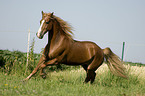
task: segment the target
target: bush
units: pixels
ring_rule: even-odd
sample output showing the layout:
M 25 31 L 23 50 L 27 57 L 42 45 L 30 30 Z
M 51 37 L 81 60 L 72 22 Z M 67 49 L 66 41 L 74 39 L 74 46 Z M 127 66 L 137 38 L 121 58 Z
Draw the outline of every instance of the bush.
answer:
M 12 52 L 8 50 L 0 50 L 1 54 L 0 53 L 1 57 L 0 55 L 1 58 L 2 56 L 1 61 L 3 61 L 3 66 L 4 64 L 3 68 L 4 68 L 6 73 L 9 74 L 12 72 L 15 72 L 13 71 L 17 69 L 15 68 L 20 69 L 18 68 L 23 69 L 22 67 L 24 63 L 25 65 L 26 59 L 25 54 L 19 51 L 14 51 Z

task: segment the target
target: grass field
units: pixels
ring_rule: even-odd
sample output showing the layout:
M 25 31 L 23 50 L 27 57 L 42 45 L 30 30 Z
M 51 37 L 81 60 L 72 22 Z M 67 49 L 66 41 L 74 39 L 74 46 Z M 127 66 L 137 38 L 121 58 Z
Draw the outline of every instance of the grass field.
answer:
M 96 70 L 97 74 L 94 84 L 83 84 L 84 79 L 86 74 L 84 70 L 80 67 L 72 69 L 68 69 L 60 71 L 52 71 L 48 72 L 47 77 L 46 79 L 43 79 L 37 74 L 28 81 L 24 82 L 20 81 L 27 77 L 27 75 L 15 74 L 10 74 L 8 75 L 3 72 L 0 73 L 0 96 L 49 96 L 145 96 L 145 67 L 134 66 L 126 65 L 128 72 L 129 79 L 125 79 L 118 77 L 115 76 L 110 73 L 108 66 L 104 63 L 97 71 Z

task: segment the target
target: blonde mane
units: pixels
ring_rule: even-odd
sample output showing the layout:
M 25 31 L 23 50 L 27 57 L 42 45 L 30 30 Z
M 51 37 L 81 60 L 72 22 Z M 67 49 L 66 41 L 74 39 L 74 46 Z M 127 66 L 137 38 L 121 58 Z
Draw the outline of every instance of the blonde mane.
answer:
M 73 33 L 72 30 L 73 30 L 72 26 L 68 23 L 59 17 L 53 15 L 53 18 L 56 19 L 56 20 L 59 24 L 61 29 L 65 34 L 67 36 L 72 39 L 73 35 L 72 37 Z

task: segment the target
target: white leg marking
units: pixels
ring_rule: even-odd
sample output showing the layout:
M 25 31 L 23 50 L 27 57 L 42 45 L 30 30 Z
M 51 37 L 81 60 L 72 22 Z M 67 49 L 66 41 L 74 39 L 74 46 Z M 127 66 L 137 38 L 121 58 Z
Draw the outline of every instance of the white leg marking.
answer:
M 42 20 L 42 22 L 39 28 L 37 33 L 37 37 L 40 38 L 41 29 L 43 25 L 43 24 L 45 21 L 46 20 Z
M 32 73 L 23 81 L 26 81 L 30 79 L 30 78 L 33 74 Z

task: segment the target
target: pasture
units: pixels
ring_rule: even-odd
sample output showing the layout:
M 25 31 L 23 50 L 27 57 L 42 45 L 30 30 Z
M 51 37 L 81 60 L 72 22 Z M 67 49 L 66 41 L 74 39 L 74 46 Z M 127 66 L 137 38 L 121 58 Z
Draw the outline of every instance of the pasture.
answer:
M 61 70 L 54 66 L 55 67 L 48 67 L 45 69 L 47 72 L 47 77 L 46 79 L 42 79 L 39 75 L 39 73 L 38 73 L 33 77 L 29 80 L 25 82 L 22 82 L 23 79 L 27 77 L 30 72 L 32 71 L 35 66 L 37 62 L 37 60 L 31 58 L 31 63 L 28 68 L 28 72 L 25 73 L 25 66 L 26 60 L 23 60 L 26 55 L 27 54 L 20 54 L 19 52 L 15 52 L 15 58 L 12 63 L 6 62 L 8 64 L 12 64 L 11 68 L 6 65 L 5 64 L 6 69 L 0 68 L 0 96 L 20 96 L 18 95 L 25 96 L 76 96 L 145 96 L 145 67 L 140 65 L 138 66 L 132 66 L 130 62 L 130 64 L 126 63 L 125 67 L 127 68 L 129 79 L 124 79 L 120 77 L 114 76 L 109 70 L 108 66 L 104 63 L 96 72 L 97 73 L 95 81 L 93 84 L 84 84 L 83 82 L 85 78 L 86 74 L 83 68 L 79 66 L 75 67 L 68 66 L 62 65 L 62 66 Z M 36 56 L 38 60 L 39 56 L 35 54 L 33 58 Z M 5 59 L 8 57 L 4 57 Z M 10 57 L 9 60 L 11 59 Z
M 0 76 L 1 77 L 0 82 L 0 95 L 5 96 L 15 96 L 19 95 L 38 96 L 38 95 L 45 96 L 84 96 L 144 96 L 145 94 L 145 67 L 136 67 L 128 65 L 127 67 L 129 70 L 129 78 L 128 80 L 118 77 L 112 75 L 108 69 L 108 66 L 105 64 L 102 65 L 97 72 L 97 76 L 95 81 L 94 84 L 83 84 L 82 82 L 84 81 L 85 77 L 85 71 L 81 68 L 69 70 L 60 71 L 53 71 L 48 73 L 46 79 L 43 79 L 36 75 L 36 76 L 31 78 L 30 80 L 26 82 L 22 82 L 21 80 L 22 80 L 27 76 L 21 75 L 8 75 L 1 73 Z

